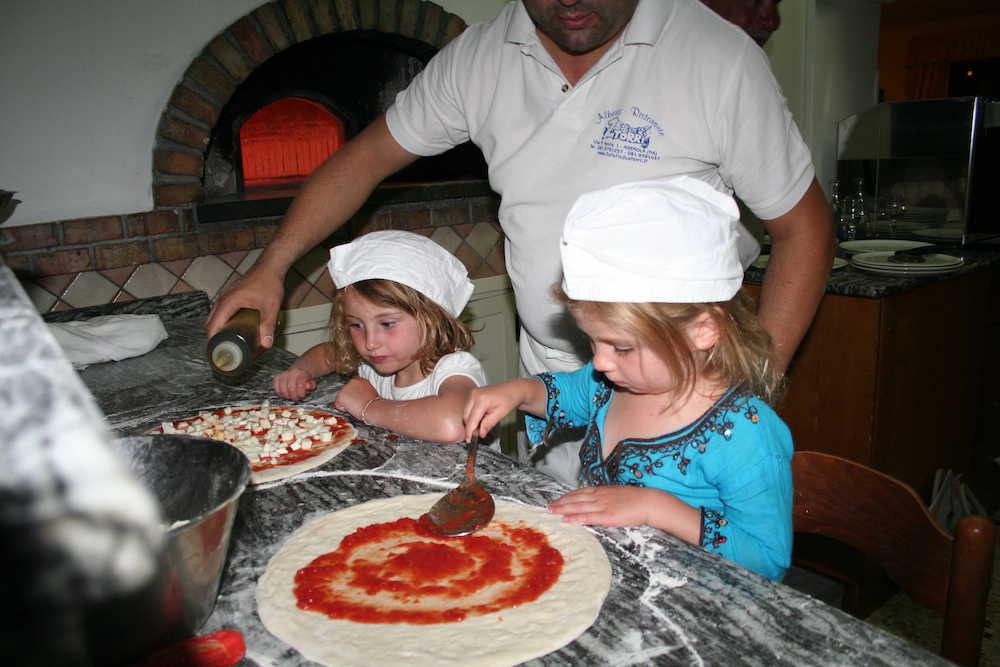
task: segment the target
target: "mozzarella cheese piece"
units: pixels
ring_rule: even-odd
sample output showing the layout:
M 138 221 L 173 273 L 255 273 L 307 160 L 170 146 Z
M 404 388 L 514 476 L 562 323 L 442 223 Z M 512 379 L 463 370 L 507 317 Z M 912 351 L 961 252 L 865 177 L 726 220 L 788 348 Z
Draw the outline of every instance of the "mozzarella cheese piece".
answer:
M 167 434 L 184 434 L 221 440 L 237 447 L 247 455 L 252 465 L 265 464 L 279 464 L 278 458 L 287 454 L 333 443 L 334 430 L 345 422 L 336 416 L 316 417 L 303 408 L 284 408 L 273 410 L 266 401 L 259 408 L 245 409 L 226 407 L 219 411 L 204 411 L 190 419 L 162 422 L 158 431 Z

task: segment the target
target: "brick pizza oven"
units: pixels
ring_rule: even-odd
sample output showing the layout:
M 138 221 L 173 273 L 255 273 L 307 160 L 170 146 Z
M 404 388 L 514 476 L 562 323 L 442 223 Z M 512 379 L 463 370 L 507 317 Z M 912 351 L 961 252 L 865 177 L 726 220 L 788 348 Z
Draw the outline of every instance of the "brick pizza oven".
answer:
M 312 150 L 347 140 L 380 114 L 433 54 L 465 28 L 464 20 L 425 0 L 281 0 L 264 4 L 219 32 L 191 62 L 162 110 L 151 158 L 154 210 L 13 227 L 4 231 L 3 261 L 18 274 L 42 313 L 202 288 L 213 298 L 249 267 L 273 236 L 295 191 L 258 190 L 244 177 L 240 133 L 254 113 L 277 100 L 305 101 L 305 121 L 293 123 L 302 127 L 326 115 L 337 128 L 312 134 L 304 144 Z M 365 206 L 325 246 L 376 229 L 406 229 L 430 236 L 461 259 L 474 279 L 504 274 L 502 234 L 497 221 L 497 197 L 488 186 L 481 154 L 470 143 L 437 158 L 422 159 L 376 191 Z M 289 271 L 284 309 L 321 304 L 333 293 L 323 267 L 326 248 L 317 248 Z M 341 59 L 346 74 L 329 74 L 331 59 Z M 295 173 L 276 179 L 295 183 Z M 323 67 L 310 68 L 310 64 L 323 59 Z
M 305 95 L 345 115 L 348 139 L 368 124 L 436 51 L 466 28 L 463 20 L 433 3 L 419 0 L 304 0 L 267 3 L 224 29 L 189 66 L 162 113 L 153 156 L 153 197 L 157 207 L 170 207 L 202 201 L 206 194 L 230 192 L 241 189 L 226 169 L 238 172 L 232 135 L 248 114 L 282 90 L 273 90 L 284 85 L 289 94 L 297 87 L 305 89 Z M 347 59 L 340 94 L 323 89 L 321 80 L 311 84 L 308 76 L 288 82 L 305 64 L 323 57 L 326 50 Z M 367 91 L 346 81 L 356 82 L 358 69 L 362 69 L 362 80 L 383 79 Z M 265 68 L 280 69 L 285 74 L 265 74 L 266 81 L 258 81 Z M 374 54 L 380 52 L 397 55 L 374 63 Z M 288 61 L 284 69 L 272 67 L 280 59 Z M 339 73 L 330 70 L 328 77 L 335 80 Z

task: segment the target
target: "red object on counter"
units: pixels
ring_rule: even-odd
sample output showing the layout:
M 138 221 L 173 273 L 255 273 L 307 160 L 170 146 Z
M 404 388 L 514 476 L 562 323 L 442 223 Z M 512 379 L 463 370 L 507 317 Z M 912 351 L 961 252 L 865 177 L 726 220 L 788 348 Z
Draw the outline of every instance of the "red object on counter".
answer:
M 242 634 L 235 630 L 222 630 L 179 642 L 157 652 L 132 667 L 228 667 L 241 661 L 245 655 L 245 644 Z

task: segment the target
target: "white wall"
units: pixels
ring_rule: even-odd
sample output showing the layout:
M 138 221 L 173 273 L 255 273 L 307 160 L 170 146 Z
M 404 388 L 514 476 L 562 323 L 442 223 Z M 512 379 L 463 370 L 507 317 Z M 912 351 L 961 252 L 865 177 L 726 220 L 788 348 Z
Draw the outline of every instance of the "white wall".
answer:
M 805 134 L 807 93 L 806 76 L 807 72 L 806 41 L 814 3 L 810 0 L 790 0 L 779 5 L 782 19 L 781 27 L 772 36 L 765 46 L 765 51 L 771 62 L 772 71 L 780 84 L 785 95 L 789 108 L 795 117 L 800 129 Z
M 836 171 L 836 125 L 841 119 L 870 107 L 877 103 L 880 0 L 789 0 L 781 3 L 782 26 L 772 37 L 765 49 L 771 59 L 773 71 L 783 90 L 805 140 L 811 149 L 819 183 L 826 190 Z
M 156 124 L 172 90 L 193 59 L 217 33 L 261 4 L 260 0 L 174 0 L 168 4 L 158 0 L 19 0 L 4 3 L 0 29 L 0 189 L 16 190 L 22 202 L 8 224 L 17 225 L 65 219 L 145 211 L 152 209 L 152 153 Z M 787 0 L 781 4 L 783 25 L 766 46 L 776 75 L 813 154 L 820 182 L 825 188 L 835 172 L 835 129 L 837 120 L 875 104 L 879 2 L 875 0 Z M 507 0 L 437 0 L 438 4 L 471 23 L 494 17 Z
M 264 2 L 257 0 L 16 0 L 4 3 L 0 23 L 0 189 L 15 190 L 21 202 L 8 226 L 68 219 L 152 210 L 152 152 L 156 125 L 172 91 L 193 59 L 217 33 Z M 494 17 L 506 0 L 436 0 L 438 5 L 472 23 Z

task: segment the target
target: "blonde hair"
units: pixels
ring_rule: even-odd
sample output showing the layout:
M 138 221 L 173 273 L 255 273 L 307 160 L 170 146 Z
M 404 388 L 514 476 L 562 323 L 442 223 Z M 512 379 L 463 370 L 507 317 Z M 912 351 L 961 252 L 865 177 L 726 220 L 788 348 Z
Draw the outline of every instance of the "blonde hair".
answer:
M 470 350 L 474 343 L 473 334 L 467 325 L 459 321 L 419 291 L 406 285 L 385 279 L 369 279 L 356 282 L 338 290 L 334 298 L 330 324 L 331 334 L 331 350 L 329 361 L 334 372 L 349 376 L 355 373 L 362 360 L 354 345 L 347 326 L 344 296 L 349 289 L 371 302 L 402 310 L 416 319 L 421 339 L 421 346 L 417 357 L 421 371 L 426 375 L 444 355 L 457 351 Z
M 782 377 L 773 370 L 771 337 L 761 326 L 756 316 L 752 300 L 742 289 L 729 301 L 713 303 L 678 304 L 581 301 L 570 299 L 558 285 L 553 289 L 555 297 L 571 311 L 586 317 L 592 316 L 614 325 L 647 346 L 664 361 L 670 371 L 678 380 L 678 394 L 685 397 L 692 391 L 699 373 L 728 387 L 743 388 L 772 405 L 781 397 Z M 700 368 L 684 330 L 703 314 L 707 314 L 717 327 L 719 339 Z

